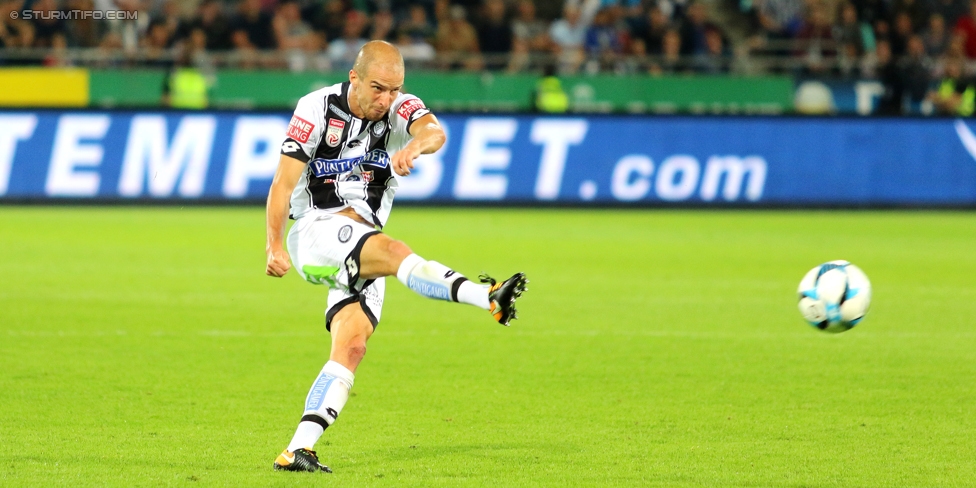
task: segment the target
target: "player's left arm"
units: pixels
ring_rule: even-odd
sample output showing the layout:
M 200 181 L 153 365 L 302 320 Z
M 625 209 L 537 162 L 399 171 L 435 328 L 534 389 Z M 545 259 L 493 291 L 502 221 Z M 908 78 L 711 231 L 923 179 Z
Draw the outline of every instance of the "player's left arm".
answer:
M 428 113 L 413 122 L 410 126 L 409 131 L 413 139 L 404 147 L 393 155 L 391 161 L 394 171 L 401 176 L 409 175 L 414 166 L 413 162 L 419 155 L 434 153 L 442 147 L 446 141 L 446 134 L 434 114 Z

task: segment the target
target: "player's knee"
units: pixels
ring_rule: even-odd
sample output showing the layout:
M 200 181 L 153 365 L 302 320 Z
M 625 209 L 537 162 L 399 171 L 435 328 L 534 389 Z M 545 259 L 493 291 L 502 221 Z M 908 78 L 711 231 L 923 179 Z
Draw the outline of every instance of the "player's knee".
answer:
M 345 345 L 346 356 L 351 360 L 358 364 L 364 357 L 366 353 L 366 338 L 357 338 Z
M 364 249 L 360 271 L 361 277 L 369 279 L 385 276 L 395 275 L 401 262 L 412 253 L 411 249 L 403 242 L 391 238 L 383 234 L 377 234 L 367 240 Z
M 412 250 L 402 241 L 391 239 L 388 245 L 388 253 L 393 264 L 398 265 L 403 259 L 412 254 Z

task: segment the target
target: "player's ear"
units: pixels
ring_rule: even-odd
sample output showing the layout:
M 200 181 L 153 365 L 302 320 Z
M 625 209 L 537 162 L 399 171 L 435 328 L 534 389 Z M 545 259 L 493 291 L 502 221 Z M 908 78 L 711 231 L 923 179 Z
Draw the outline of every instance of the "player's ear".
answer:
M 358 83 L 358 77 L 354 69 L 349 70 L 349 79 L 350 83 Z

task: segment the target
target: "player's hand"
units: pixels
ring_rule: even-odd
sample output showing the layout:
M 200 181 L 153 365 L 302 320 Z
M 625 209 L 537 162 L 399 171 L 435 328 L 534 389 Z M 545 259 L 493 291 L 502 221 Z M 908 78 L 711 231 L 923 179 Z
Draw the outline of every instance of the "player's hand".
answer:
M 290 258 L 288 254 L 284 249 L 279 248 L 277 249 L 267 249 L 267 259 L 266 274 L 275 277 L 283 277 L 289 270 L 291 266 L 290 262 Z
M 393 155 L 391 159 L 391 163 L 396 174 L 400 176 L 405 176 L 409 175 L 414 167 L 413 161 L 420 155 L 420 151 L 412 144 L 408 144 L 408 145 Z

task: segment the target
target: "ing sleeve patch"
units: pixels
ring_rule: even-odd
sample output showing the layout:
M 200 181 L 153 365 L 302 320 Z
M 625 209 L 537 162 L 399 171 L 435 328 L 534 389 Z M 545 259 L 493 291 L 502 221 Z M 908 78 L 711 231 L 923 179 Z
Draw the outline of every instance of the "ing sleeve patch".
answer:
M 310 136 L 315 127 L 314 124 L 294 115 L 291 120 L 288 127 L 287 136 L 292 138 L 302 143 L 307 143 Z
M 402 104 L 397 111 L 397 114 L 404 119 L 409 121 L 414 113 L 422 109 L 426 110 L 425 106 L 421 100 L 416 98 L 408 100 Z

